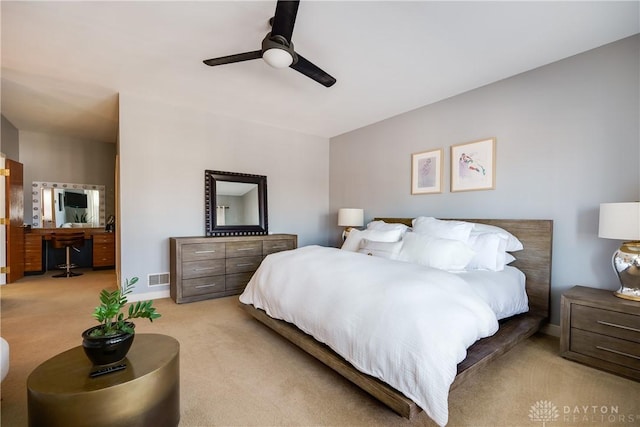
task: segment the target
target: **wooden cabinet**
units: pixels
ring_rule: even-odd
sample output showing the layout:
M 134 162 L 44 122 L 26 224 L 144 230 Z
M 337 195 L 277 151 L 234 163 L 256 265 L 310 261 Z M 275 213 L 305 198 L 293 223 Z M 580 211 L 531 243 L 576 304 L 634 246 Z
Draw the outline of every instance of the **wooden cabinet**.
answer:
M 612 291 L 576 286 L 561 296 L 561 355 L 566 358 L 636 380 L 640 380 L 640 303 L 615 297 Z
M 24 234 L 24 246 L 25 250 L 24 259 L 24 272 L 44 272 L 43 259 L 43 240 L 41 235 L 28 232 Z
M 113 233 L 103 232 L 105 233 L 96 233 L 91 236 L 93 241 L 92 248 L 93 253 L 92 258 L 92 264 L 93 268 L 109 268 L 115 266 L 115 237 Z
M 297 236 L 289 234 L 275 234 L 262 236 L 222 237 L 178 237 L 170 238 L 170 294 L 175 303 L 182 303 L 237 294 L 241 293 L 264 257 L 272 253 L 297 248 Z

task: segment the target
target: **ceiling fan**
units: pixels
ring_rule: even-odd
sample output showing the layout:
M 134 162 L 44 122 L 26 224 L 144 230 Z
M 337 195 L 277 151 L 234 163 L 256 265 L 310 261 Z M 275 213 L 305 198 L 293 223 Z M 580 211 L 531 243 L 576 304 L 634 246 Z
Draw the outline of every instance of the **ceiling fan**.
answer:
M 268 33 L 262 42 L 262 48 L 259 50 L 204 60 L 204 64 L 214 66 L 250 60 L 262 58 L 266 63 L 275 68 L 282 68 L 289 67 L 325 86 L 329 87 L 336 83 L 336 79 L 294 51 L 294 46 L 291 39 L 300 0 L 290 1 L 278 0 L 274 16 L 269 21 L 272 27 L 272 31 Z

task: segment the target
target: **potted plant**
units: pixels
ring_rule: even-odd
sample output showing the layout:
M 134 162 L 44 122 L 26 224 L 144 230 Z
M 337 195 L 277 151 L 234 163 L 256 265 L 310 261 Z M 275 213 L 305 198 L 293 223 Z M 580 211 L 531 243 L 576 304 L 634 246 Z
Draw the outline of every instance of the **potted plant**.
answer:
M 126 278 L 124 288 L 113 291 L 102 290 L 99 297 L 101 304 L 94 309 L 93 316 L 100 324 L 86 330 L 82 334 L 84 351 L 94 365 L 106 365 L 116 363 L 124 359 L 133 341 L 135 324 L 130 321 L 136 318 L 145 318 L 152 321 L 162 316 L 156 310 L 151 300 L 133 303 L 129 306 L 126 318 L 123 309 L 127 302 L 127 295 L 131 293 L 138 280 L 136 276 L 130 280 Z

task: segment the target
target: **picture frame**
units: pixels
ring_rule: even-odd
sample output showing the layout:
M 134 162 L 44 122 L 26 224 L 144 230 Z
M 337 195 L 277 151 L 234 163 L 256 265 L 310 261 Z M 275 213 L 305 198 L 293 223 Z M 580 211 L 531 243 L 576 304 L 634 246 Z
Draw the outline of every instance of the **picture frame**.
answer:
M 442 192 L 443 170 L 443 148 L 432 150 L 412 154 L 411 171 L 411 195 L 424 194 L 436 194 Z
M 496 137 L 451 146 L 451 192 L 486 190 L 490 190 L 495 189 L 495 167 Z

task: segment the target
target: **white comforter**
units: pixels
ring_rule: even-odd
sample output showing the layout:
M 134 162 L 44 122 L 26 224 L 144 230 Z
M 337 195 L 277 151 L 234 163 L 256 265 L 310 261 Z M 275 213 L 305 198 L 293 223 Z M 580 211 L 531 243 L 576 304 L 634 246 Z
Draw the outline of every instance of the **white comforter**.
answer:
M 463 278 L 447 272 L 422 266 L 318 246 L 307 246 L 295 250 L 277 253 L 267 256 L 240 297 L 241 302 L 265 310 L 269 316 L 289 322 L 330 347 L 361 371 L 378 378 L 400 391 L 415 402 L 440 426 L 448 422 L 448 391 L 456 375 L 457 364 L 466 357 L 466 349 L 478 339 L 491 335 L 497 331 L 498 323 L 494 312 L 470 288 Z

